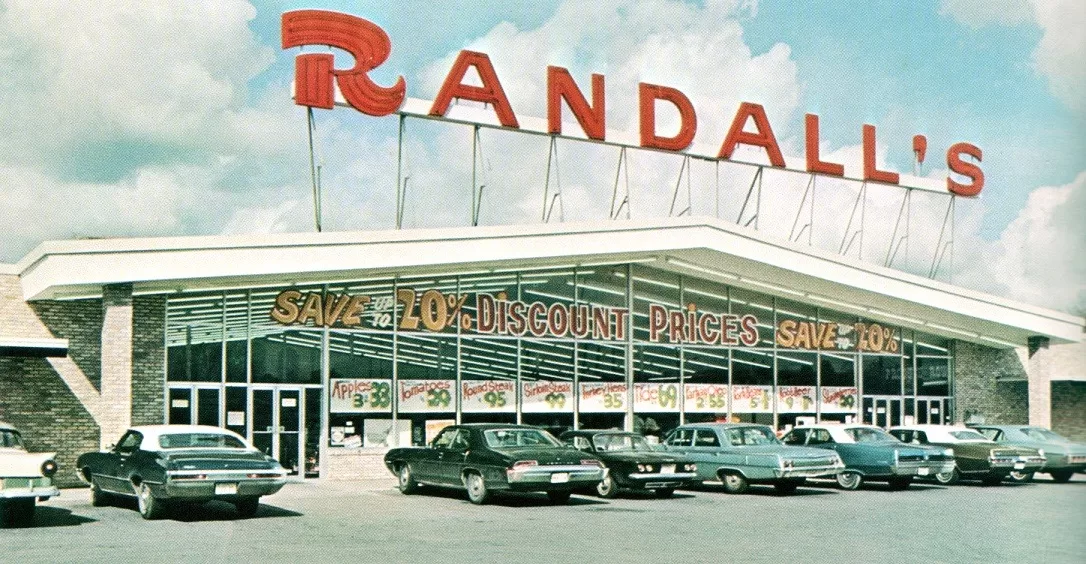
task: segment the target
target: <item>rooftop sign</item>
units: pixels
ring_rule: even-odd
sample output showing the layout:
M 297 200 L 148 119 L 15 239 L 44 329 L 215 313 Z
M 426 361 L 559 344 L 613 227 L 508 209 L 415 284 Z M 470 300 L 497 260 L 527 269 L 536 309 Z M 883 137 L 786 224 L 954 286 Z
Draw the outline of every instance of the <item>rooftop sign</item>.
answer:
M 339 48 L 355 57 L 354 67 L 336 70 L 332 53 L 304 53 L 295 58 L 295 103 L 306 107 L 332 109 L 337 103 L 337 93 L 342 96 L 342 103 L 370 116 L 399 114 L 500 127 L 511 130 L 589 140 L 619 146 L 629 146 L 731 161 L 738 144 L 762 148 L 771 167 L 815 174 L 917 188 L 932 188 L 930 180 L 876 168 L 876 127 L 865 123 L 861 128 L 863 152 L 862 167 L 855 177 L 846 176 L 845 164 L 825 161 L 819 153 L 819 115 L 805 114 L 805 167 L 788 166 L 763 105 L 742 101 L 718 150 L 707 154 L 691 149 L 699 123 L 693 104 L 683 92 L 670 86 L 638 83 L 639 137 L 633 140 L 621 139 L 622 135 L 606 128 L 605 76 L 601 74 L 590 75 L 590 100 L 566 68 L 548 65 L 545 72 L 547 95 L 546 120 L 517 115 L 506 95 L 497 72 L 486 53 L 462 50 L 449 70 L 434 101 L 407 98 L 407 83 L 401 75 L 392 86 L 377 85 L 367 74 L 385 62 L 391 51 L 392 41 L 378 25 L 353 15 L 321 10 L 297 10 L 282 15 L 282 48 L 323 45 Z M 945 150 L 946 167 L 966 183 L 949 176 L 945 180 L 945 192 L 970 198 L 979 195 L 984 185 L 981 148 L 966 142 L 957 142 Z M 671 104 L 681 118 L 678 133 L 663 136 L 656 128 L 657 104 Z M 915 160 L 923 162 L 927 152 L 927 138 L 918 134 L 912 139 Z M 580 133 L 566 133 L 562 118 L 563 103 L 577 121 Z M 453 107 L 453 98 L 484 103 L 487 109 Z M 481 87 L 463 82 L 470 69 L 477 73 Z

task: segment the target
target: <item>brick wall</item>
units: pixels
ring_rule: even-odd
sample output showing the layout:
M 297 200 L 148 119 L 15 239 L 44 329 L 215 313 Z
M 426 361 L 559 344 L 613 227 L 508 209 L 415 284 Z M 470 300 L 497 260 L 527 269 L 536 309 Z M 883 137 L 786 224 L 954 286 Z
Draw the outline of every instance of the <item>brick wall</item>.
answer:
M 131 420 L 133 425 L 158 424 L 165 423 L 164 408 L 165 364 L 165 308 L 166 300 L 164 296 L 138 296 L 133 299 L 134 316 L 133 321 L 132 369 L 131 394 L 132 399 Z
M 360 449 L 330 448 L 327 452 L 327 459 L 325 463 L 326 473 L 324 477 L 329 480 L 349 480 L 359 482 L 359 487 L 366 489 L 381 489 L 395 487 L 396 479 L 384 465 L 383 458 L 388 449 L 379 448 L 375 449 L 366 448 Z
M 45 301 L 29 303 L 30 307 L 40 320 L 56 338 L 64 338 L 69 340 L 69 349 L 68 356 L 83 372 L 94 387 L 100 391 L 101 375 L 101 333 L 103 321 L 103 309 L 101 300 L 97 299 L 71 301 Z
M 996 349 L 956 340 L 951 347 L 954 352 L 954 370 L 956 401 L 954 422 L 962 422 L 971 414 L 982 415 L 987 423 L 1026 424 L 1029 418 L 1029 397 L 1026 370 L 1017 352 L 1012 349 Z
M 1056 432 L 1074 440 L 1086 442 L 1086 382 L 1078 381 L 1056 381 L 1051 383 L 1052 410 L 1051 414 L 1052 424 L 1052 429 Z

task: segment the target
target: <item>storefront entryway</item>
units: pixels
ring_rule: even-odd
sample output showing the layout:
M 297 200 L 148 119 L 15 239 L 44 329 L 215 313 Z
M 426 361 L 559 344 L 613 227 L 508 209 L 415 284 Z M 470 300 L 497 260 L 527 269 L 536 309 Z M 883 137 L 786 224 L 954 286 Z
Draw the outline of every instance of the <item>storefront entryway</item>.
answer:
M 863 423 L 885 428 L 899 425 L 903 422 L 901 418 L 903 402 L 901 397 L 894 397 L 868 396 L 863 398 L 863 407 L 862 411 L 863 419 Z

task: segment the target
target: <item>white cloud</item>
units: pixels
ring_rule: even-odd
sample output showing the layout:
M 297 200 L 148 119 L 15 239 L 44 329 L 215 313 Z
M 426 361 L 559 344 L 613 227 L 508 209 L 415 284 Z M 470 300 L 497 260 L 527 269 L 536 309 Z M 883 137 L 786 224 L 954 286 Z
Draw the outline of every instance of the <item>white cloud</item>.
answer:
M 992 24 L 1001 25 L 1016 25 L 1030 22 L 1032 18 L 1030 0 L 942 0 L 939 13 L 950 16 L 971 27 L 977 28 Z
M 1044 33 L 1033 55 L 1033 60 L 1039 72 L 1048 78 L 1050 88 L 1055 96 L 1074 111 L 1081 115 L 1086 114 L 1086 30 L 1086 3 L 1081 0 L 1032 0 L 1037 21 Z
M 1038 73 L 1045 77 L 1054 96 L 1069 108 L 1082 116 L 1086 113 L 1086 55 L 1086 2 L 1078 0 L 943 0 L 939 11 L 973 28 L 979 28 L 988 25 L 1013 26 L 1033 22 L 1042 30 L 1042 37 L 1032 54 L 1033 63 Z
M 967 255 L 962 274 L 963 282 L 969 286 L 1024 302 L 1081 314 L 1086 311 L 1086 230 L 1082 220 L 1086 215 L 1086 172 L 1082 172 L 1070 183 L 1062 186 L 1038 188 L 1031 193 L 1026 205 L 995 242 L 985 243 L 978 240 L 967 240 Z

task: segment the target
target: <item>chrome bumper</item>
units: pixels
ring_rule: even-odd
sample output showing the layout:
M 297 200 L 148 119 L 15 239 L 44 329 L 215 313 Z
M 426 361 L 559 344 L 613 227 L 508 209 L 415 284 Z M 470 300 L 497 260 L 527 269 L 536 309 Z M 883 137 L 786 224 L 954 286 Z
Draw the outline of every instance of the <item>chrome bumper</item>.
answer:
M 255 470 L 185 471 L 169 471 L 166 483 L 160 485 L 161 492 L 166 498 L 199 500 L 204 499 L 263 496 L 277 493 L 286 483 L 286 472 L 263 469 Z
M 632 473 L 627 476 L 635 487 L 641 487 L 649 489 L 671 487 L 677 487 L 695 479 L 697 475 L 695 472 L 683 472 L 681 473 Z
M 833 476 L 842 472 L 846 467 L 842 464 L 835 464 L 831 465 L 794 468 L 779 468 L 774 470 L 774 473 L 777 478 L 787 479 L 792 478 L 811 478 L 825 476 Z
M 897 465 L 891 466 L 891 474 L 899 476 L 931 476 L 938 474 L 952 471 L 955 467 L 955 461 L 951 460 L 947 461 L 906 462 L 899 462 Z
M 541 466 L 537 465 L 518 469 L 510 469 L 505 472 L 510 485 L 565 484 L 583 485 L 588 484 L 595 484 L 603 480 L 606 471 L 603 467 L 591 465 L 567 465 Z

